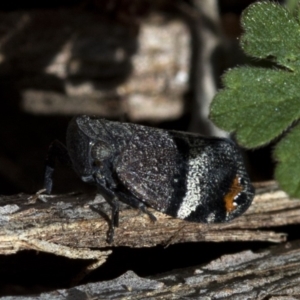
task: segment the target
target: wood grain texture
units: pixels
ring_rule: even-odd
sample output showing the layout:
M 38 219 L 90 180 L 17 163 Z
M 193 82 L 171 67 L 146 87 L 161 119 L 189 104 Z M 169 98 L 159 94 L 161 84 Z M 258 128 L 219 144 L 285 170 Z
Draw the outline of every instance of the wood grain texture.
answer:
M 45 300 L 58 299 L 104 299 L 221 299 L 236 300 L 253 299 L 292 300 L 299 299 L 300 289 L 300 241 L 274 246 L 256 253 L 249 250 L 234 254 L 223 256 L 205 265 L 176 270 L 148 278 L 142 278 L 130 271 L 113 280 L 88 284 L 41 294 L 38 296 L 6 297 L 0 298 L 5 300 L 16 299 L 30 300 L 35 299 Z
M 61 195 L 40 195 L 32 199 L 29 195 L 22 194 L 11 196 L 1 196 L 0 201 L 0 254 L 12 254 L 24 249 L 37 249 L 41 242 L 77 249 L 86 248 L 100 248 L 124 246 L 135 247 L 152 247 L 158 245 L 169 245 L 178 243 L 206 241 L 220 242 L 229 241 L 257 241 L 284 242 L 287 234 L 272 231 L 270 227 L 275 227 L 300 223 L 300 201 L 291 199 L 271 182 L 264 191 L 260 187 L 251 207 L 244 215 L 230 223 L 216 224 L 205 224 L 193 223 L 173 218 L 153 210 L 150 211 L 157 217 L 157 222 L 152 223 L 146 215 L 125 205 L 121 205 L 120 220 L 120 227 L 116 229 L 114 242 L 110 246 L 106 241 L 106 235 L 108 228 L 108 219 L 110 215 L 110 208 L 101 196 L 74 193 Z M 49 250 L 53 254 L 57 250 Z M 40 250 L 45 252 L 46 248 Z

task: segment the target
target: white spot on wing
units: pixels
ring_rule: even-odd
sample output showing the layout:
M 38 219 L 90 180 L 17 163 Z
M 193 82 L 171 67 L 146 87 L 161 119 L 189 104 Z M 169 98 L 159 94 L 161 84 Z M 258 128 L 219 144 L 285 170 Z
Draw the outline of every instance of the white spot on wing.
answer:
M 206 152 L 198 153 L 196 149 L 192 149 L 188 162 L 189 167 L 187 181 L 187 191 L 183 199 L 179 209 L 177 213 L 178 218 L 184 219 L 190 215 L 194 211 L 195 211 L 201 202 L 201 188 L 200 179 L 204 176 L 205 168 L 208 158 Z

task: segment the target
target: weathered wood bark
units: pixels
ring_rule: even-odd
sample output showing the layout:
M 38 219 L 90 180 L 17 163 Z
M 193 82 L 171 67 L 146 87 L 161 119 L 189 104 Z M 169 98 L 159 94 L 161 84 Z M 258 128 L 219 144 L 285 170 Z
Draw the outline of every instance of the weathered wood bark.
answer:
M 183 96 L 188 88 L 190 57 L 190 34 L 188 28 L 175 10 L 165 17 L 154 4 L 144 17 L 137 15 L 124 20 L 110 17 L 99 9 L 94 10 L 58 9 L 0 12 L 1 23 L 0 44 L 0 75 L 13 81 L 20 94 L 22 109 L 28 113 L 52 115 L 96 114 L 107 117 L 123 117 L 125 113 L 131 120 L 151 120 L 158 121 L 178 118 L 183 112 Z
M 2 300 L 21 299 L 27 300 L 36 299 L 44 300 L 57 299 L 176 299 L 218 299 L 242 300 L 247 299 L 259 299 L 286 300 L 299 299 L 300 291 L 300 240 L 267 249 L 257 253 L 250 251 L 244 251 L 236 254 L 226 255 L 206 265 L 177 270 L 149 278 L 140 278 L 130 270 L 118 278 L 108 281 L 93 283 L 64 290 L 60 290 L 31 297 L 3 297 Z
M 157 222 L 151 223 L 147 215 L 141 213 L 124 205 L 121 206 L 120 225 L 115 232 L 115 238 L 112 246 L 106 243 L 106 234 L 108 230 L 108 219 L 110 215 L 110 208 L 101 196 L 82 194 L 50 195 L 52 196 L 39 195 L 41 200 L 32 201 L 28 195 L 21 194 L 13 196 L 1 196 L 0 201 L 0 254 L 11 254 L 23 249 L 34 249 L 72 257 L 78 254 L 68 254 L 63 248 L 57 250 L 58 246 L 74 249 L 89 248 L 99 248 L 123 246 L 136 247 L 150 247 L 160 244 L 167 246 L 171 244 L 187 242 L 210 241 L 218 242 L 227 241 L 259 241 L 282 242 L 286 240 L 286 234 L 273 231 L 269 228 L 292 224 L 300 224 L 300 201 L 291 199 L 282 191 L 276 189 L 274 185 L 268 185 L 268 192 L 258 193 L 251 207 L 244 215 L 230 223 L 220 224 L 204 224 L 192 223 L 170 217 L 156 211 L 150 210 L 157 218 Z

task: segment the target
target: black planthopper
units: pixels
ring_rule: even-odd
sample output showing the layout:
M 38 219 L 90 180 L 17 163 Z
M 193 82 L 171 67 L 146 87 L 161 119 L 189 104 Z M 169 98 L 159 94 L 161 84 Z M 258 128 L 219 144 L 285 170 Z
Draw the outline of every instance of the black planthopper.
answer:
M 193 222 L 214 223 L 220 223 L 229 221 L 243 214 L 251 204 L 254 194 L 254 190 L 244 166 L 243 160 L 238 148 L 231 140 L 223 138 L 209 138 L 185 132 L 169 131 L 133 124 L 109 121 L 104 119 L 83 115 L 72 118 L 67 131 L 67 147 L 56 141 L 50 147 L 46 163 L 45 186 L 47 193 L 51 193 L 52 187 L 52 177 L 56 158 L 71 164 L 76 172 L 83 181 L 96 185 L 99 193 L 103 195 L 112 208 L 112 215 L 108 239 L 110 243 L 113 239 L 114 227 L 118 226 L 119 208 L 117 201 L 121 201 L 148 214 L 152 220 L 156 220 L 153 214 L 148 211 L 147 206 L 171 216 Z

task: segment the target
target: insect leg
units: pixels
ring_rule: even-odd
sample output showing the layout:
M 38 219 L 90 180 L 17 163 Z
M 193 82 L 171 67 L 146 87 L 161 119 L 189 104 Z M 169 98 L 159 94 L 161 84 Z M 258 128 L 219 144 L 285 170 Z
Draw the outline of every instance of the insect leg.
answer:
M 132 196 L 128 196 L 123 193 L 120 193 L 120 199 L 125 203 L 131 206 L 132 207 L 139 209 L 144 213 L 147 214 L 152 222 L 156 222 L 157 220 L 155 216 L 149 211 L 147 209 L 146 205 L 142 202 L 137 199 L 131 195 Z
M 112 209 L 111 219 L 110 222 L 110 226 L 107 239 L 108 243 L 112 243 L 114 235 L 114 228 L 119 226 L 119 200 L 117 196 L 110 190 L 107 188 L 100 178 L 97 177 L 97 174 L 95 177 L 97 185 L 98 193 L 102 195 L 111 207 Z
M 55 166 L 56 159 L 58 159 L 61 163 L 66 164 L 71 166 L 72 165 L 67 149 L 62 143 L 57 140 L 56 140 L 51 143 L 51 144 L 49 148 L 46 160 L 46 162 L 44 180 L 44 188 L 46 189 L 46 193 L 50 194 L 52 190 L 53 182 L 53 174 Z
M 140 208 L 142 212 L 148 215 L 150 219 L 153 223 L 157 221 L 156 217 L 149 211 L 147 209 L 145 205 L 142 205 Z

